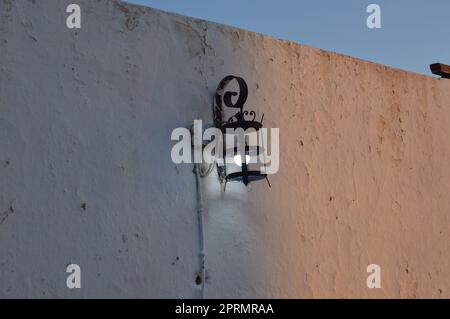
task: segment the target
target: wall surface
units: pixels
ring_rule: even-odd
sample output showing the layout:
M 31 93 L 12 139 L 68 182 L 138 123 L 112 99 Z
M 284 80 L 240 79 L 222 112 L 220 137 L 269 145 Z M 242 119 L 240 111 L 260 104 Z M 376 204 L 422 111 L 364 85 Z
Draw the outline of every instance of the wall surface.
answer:
M 207 265 L 206 297 L 294 297 L 364 297 L 450 297 L 450 137 L 450 81 L 413 74 L 233 28 L 109 0 L 76 0 L 82 9 L 82 28 L 78 30 L 66 28 L 66 6 L 75 1 L 57 0 L 0 0 L 0 298 L 22 297 L 45 298 L 117 298 L 200 297 L 200 287 L 195 283 L 199 268 L 199 241 L 195 179 L 191 165 L 175 165 L 170 159 L 172 129 L 190 126 L 196 118 L 212 123 L 211 104 L 214 90 L 225 75 L 242 75 L 249 85 L 248 108 L 265 115 L 265 127 L 280 127 L 280 172 L 270 177 L 272 189 L 262 182 L 249 185 L 229 184 L 223 193 L 215 172 L 201 182 L 205 205 L 205 238 Z M 66 285 L 66 265 L 78 263 L 82 270 L 82 288 L 70 290 Z M 382 289 L 368 289 L 366 266 L 373 263 L 381 266 Z

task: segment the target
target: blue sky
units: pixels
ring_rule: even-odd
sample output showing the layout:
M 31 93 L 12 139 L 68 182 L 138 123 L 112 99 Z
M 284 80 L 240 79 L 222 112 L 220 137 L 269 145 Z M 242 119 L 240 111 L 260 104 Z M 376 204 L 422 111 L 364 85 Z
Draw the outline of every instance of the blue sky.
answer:
M 238 27 L 307 45 L 332 51 L 419 73 L 430 74 L 429 64 L 436 62 L 450 64 L 450 0 L 281 0 L 171 0 L 126 0 L 129 2 Z M 382 29 L 367 29 L 366 20 L 369 15 L 366 11 L 367 6 L 372 3 L 378 4 L 381 8 Z

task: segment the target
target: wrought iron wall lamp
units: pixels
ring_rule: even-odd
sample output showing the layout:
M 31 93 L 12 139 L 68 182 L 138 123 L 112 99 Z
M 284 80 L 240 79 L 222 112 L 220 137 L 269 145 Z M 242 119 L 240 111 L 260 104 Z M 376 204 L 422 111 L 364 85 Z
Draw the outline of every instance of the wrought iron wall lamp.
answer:
M 265 167 L 265 160 L 259 161 L 260 154 L 264 158 L 264 151 L 261 131 L 263 124 L 264 114 L 260 121 L 256 121 L 256 112 L 244 110 L 244 106 L 248 97 L 248 87 L 244 79 L 240 77 L 230 75 L 224 78 L 220 83 L 216 91 L 213 111 L 214 123 L 216 127 L 220 129 L 224 138 L 223 148 L 223 166 L 218 166 L 219 176 L 222 182 L 230 182 L 234 181 L 243 183 L 247 186 L 250 182 L 266 179 L 270 188 L 270 184 L 266 172 L 260 168 Z M 236 113 L 224 121 L 225 113 L 223 106 L 233 109 L 239 109 Z M 227 86 L 233 81 L 236 81 L 239 87 L 239 92 L 230 91 L 226 91 Z

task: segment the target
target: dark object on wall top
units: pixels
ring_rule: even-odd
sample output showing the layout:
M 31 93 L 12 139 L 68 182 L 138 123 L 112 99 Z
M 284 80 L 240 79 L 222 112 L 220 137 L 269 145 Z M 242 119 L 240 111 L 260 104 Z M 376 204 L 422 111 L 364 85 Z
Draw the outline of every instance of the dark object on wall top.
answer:
M 443 64 L 439 63 L 434 63 L 436 64 L 431 64 L 430 67 L 431 71 L 433 74 L 441 76 L 443 78 L 450 79 L 450 66 L 448 65 Z

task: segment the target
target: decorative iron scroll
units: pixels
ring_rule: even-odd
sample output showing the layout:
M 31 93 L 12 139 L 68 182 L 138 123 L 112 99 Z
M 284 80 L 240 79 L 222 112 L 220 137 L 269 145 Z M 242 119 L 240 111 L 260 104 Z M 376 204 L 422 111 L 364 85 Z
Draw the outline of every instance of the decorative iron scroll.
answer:
M 240 111 L 235 115 L 242 114 L 243 109 L 244 105 L 247 100 L 248 96 L 248 87 L 244 79 L 234 76 L 226 76 L 220 83 L 217 89 L 215 96 L 215 100 L 216 104 L 214 110 L 214 119 L 216 127 L 221 127 L 223 123 L 223 104 L 228 107 L 233 108 L 239 108 Z M 239 87 L 239 96 L 235 103 L 232 102 L 232 97 L 237 96 L 238 94 L 237 92 L 230 92 L 225 90 L 229 83 L 234 80 L 238 81 Z
M 248 97 L 248 86 L 243 78 L 235 76 L 227 76 L 220 82 L 215 95 L 215 105 L 213 109 L 214 121 L 217 128 L 240 127 L 246 128 L 251 127 L 258 129 L 262 127 L 262 123 L 255 121 L 256 117 L 255 111 L 244 111 L 244 105 Z M 230 117 L 225 121 L 223 120 L 224 114 L 223 105 L 230 108 L 239 108 L 238 112 Z M 225 91 L 228 84 L 235 79 L 239 86 L 239 93 L 235 92 Z M 232 97 L 238 96 L 237 100 L 233 104 Z M 225 125 L 233 123 L 235 125 Z M 238 125 L 242 123 L 242 127 Z

